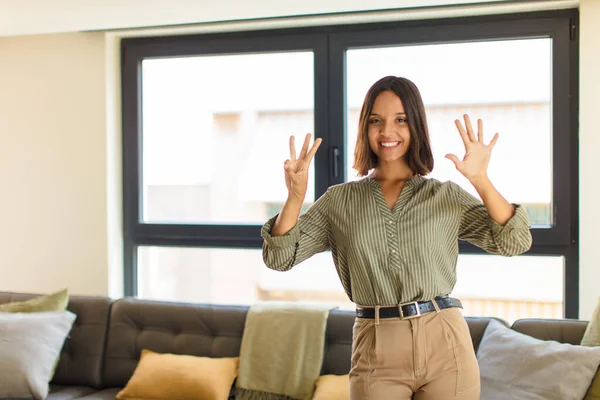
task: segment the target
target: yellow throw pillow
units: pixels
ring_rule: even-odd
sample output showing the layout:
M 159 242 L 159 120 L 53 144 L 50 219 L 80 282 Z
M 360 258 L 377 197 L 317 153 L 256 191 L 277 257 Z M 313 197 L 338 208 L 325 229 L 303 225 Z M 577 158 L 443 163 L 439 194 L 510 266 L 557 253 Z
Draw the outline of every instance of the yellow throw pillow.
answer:
M 141 351 L 141 358 L 132 376 L 124 389 L 117 394 L 116 398 L 120 400 L 208 400 L 227 400 L 238 370 L 239 357 L 227 358 L 219 358 L 199 357 L 187 355 L 161 354 L 145 349 Z
M 592 381 L 591 385 L 583 400 L 600 400 L 600 372 L 597 372 L 597 373 Z
M 68 293 L 68 289 L 63 289 L 63 290 L 47 295 L 38 296 L 28 300 L 11 302 L 0 304 L 0 312 L 19 313 L 46 312 L 53 312 L 64 311 L 66 310 L 69 298 Z
M 350 397 L 349 392 L 349 374 L 344 375 L 321 375 L 317 381 L 315 392 L 313 396 L 313 400 L 349 400 Z

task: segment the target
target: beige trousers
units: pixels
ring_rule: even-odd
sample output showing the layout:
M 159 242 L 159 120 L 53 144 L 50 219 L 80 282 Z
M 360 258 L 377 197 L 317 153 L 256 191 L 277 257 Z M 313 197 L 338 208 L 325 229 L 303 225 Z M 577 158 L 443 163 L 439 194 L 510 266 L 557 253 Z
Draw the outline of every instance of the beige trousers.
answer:
M 467 324 L 459 308 L 450 308 L 436 312 L 432 312 L 413 319 L 401 320 L 399 318 L 369 319 L 356 318 L 353 330 L 353 339 L 350 378 L 350 400 L 454 400 L 478 400 L 480 396 L 480 377 L 478 365 Z

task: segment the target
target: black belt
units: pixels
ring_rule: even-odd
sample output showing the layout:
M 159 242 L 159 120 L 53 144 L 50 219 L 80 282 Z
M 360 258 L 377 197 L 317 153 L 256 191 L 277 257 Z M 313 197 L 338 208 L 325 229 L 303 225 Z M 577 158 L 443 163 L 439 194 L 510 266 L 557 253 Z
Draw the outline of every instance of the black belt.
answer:
M 417 301 L 399 304 L 398 306 L 388 306 L 379 308 L 379 318 L 395 318 L 408 319 L 415 318 L 430 312 L 437 311 L 432 301 Z M 437 303 L 439 310 L 454 307 L 462 308 L 462 304 L 459 299 L 453 298 L 446 296 L 440 296 L 433 299 Z M 356 314 L 358 318 L 376 318 L 376 311 L 375 307 L 363 308 L 365 307 L 356 307 Z

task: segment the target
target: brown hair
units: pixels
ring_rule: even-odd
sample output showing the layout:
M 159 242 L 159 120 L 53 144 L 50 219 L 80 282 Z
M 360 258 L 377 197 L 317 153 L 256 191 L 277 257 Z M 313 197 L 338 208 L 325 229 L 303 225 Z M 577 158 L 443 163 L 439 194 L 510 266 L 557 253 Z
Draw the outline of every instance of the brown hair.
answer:
M 373 84 L 367 93 L 361 110 L 359 122 L 359 130 L 355 147 L 353 168 L 357 171 L 359 176 L 366 176 L 371 169 L 377 167 L 378 161 L 376 154 L 370 149 L 368 138 L 368 122 L 375 100 L 380 93 L 386 91 L 392 91 L 401 99 L 407 118 L 410 134 L 410 145 L 406 157 L 408 167 L 416 174 L 420 176 L 429 174 L 433 169 L 434 161 L 431 149 L 424 105 L 419 90 L 413 82 L 405 78 L 390 76 L 386 76 Z

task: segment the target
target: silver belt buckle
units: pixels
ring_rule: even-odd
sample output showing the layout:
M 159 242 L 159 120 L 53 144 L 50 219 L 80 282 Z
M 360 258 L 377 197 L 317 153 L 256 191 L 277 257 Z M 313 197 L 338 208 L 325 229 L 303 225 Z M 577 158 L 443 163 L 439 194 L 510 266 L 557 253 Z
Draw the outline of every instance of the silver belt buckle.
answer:
M 401 320 L 407 320 L 416 318 L 421 316 L 421 314 L 419 306 L 418 301 L 410 301 L 412 302 L 403 303 L 398 305 L 398 307 L 400 315 Z M 416 314 L 412 316 L 405 317 L 403 312 L 402 307 L 407 305 L 414 305 L 416 310 Z

